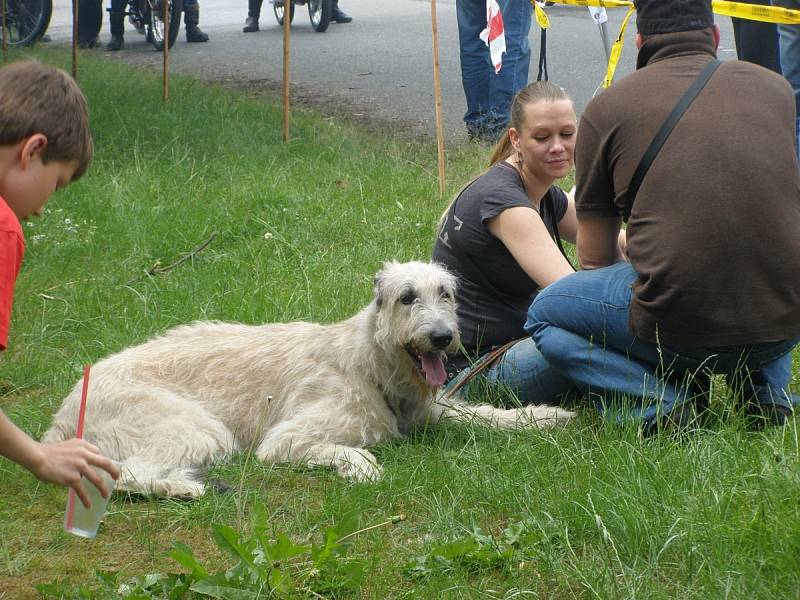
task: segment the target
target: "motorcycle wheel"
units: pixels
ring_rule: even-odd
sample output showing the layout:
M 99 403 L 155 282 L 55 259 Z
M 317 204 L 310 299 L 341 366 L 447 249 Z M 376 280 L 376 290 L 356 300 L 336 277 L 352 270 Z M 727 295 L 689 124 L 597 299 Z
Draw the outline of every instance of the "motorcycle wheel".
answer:
M 6 0 L 5 27 L 1 26 L 3 15 L 0 15 L 0 41 L 1 43 L 5 34 L 7 38 L 8 47 L 15 47 L 29 45 L 40 39 L 49 25 L 52 12 L 52 0 Z
M 161 0 L 144 0 L 144 15 L 146 34 L 147 40 L 154 46 L 157 51 L 163 51 L 164 33 L 164 22 L 162 16 Z M 182 0 L 168 0 L 169 19 L 168 46 L 170 49 L 176 41 L 181 25 Z
M 284 6 L 282 1 L 279 5 L 276 1 L 273 5 L 273 9 L 276 19 L 277 23 L 281 26 L 283 26 L 284 20 Z M 290 5 L 289 22 L 292 23 L 294 18 L 295 12 L 295 3 L 291 0 Z
M 331 0 L 308 0 L 308 8 L 309 16 L 313 29 L 317 32 L 325 32 L 330 23 L 332 7 L 331 4 Z

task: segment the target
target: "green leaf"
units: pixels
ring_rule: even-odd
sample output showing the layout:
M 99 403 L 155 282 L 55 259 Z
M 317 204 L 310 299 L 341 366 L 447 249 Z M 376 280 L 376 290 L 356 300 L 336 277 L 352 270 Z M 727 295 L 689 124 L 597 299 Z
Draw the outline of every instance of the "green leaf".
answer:
M 259 591 L 248 590 L 237 587 L 228 582 L 221 573 L 203 580 L 197 581 L 191 585 L 190 590 L 196 593 L 223 600 L 255 600 L 261 596 Z
M 213 525 L 212 528 L 214 538 L 219 548 L 228 552 L 235 558 L 248 565 L 253 572 L 258 572 L 259 568 L 255 565 L 253 552 L 239 542 L 239 536 L 237 532 L 230 527 L 222 525 Z
M 180 541 L 173 542 L 173 547 L 167 555 L 187 569 L 197 578 L 204 578 L 209 575 L 204 568 L 193 555 L 191 548 Z

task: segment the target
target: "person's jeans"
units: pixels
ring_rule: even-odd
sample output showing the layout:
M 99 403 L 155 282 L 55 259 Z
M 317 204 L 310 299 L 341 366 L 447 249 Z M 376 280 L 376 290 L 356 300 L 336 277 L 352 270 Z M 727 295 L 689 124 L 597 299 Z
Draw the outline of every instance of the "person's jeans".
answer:
M 798 146 L 800 150 L 800 25 L 779 24 L 778 28 L 781 66 L 784 77 L 789 81 L 794 91 L 798 117 L 796 124 L 796 131 L 798 142 Z M 785 8 L 800 10 L 800 0 L 772 0 L 773 5 Z
M 530 308 L 525 327 L 550 365 L 576 383 L 579 389 L 590 396 L 606 417 L 613 421 L 640 420 L 646 424 L 654 424 L 659 417 L 683 406 L 711 374 L 725 374 L 730 385 L 740 382 L 744 385 L 744 392 L 760 405 L 791 407 L 796 399 L 786 393 L 791 377 L 791 352 L 800 338 L 773 343 L 733 346 L 721 348 L 685 348 L 653 344 L 631 335 L 628 325 L 632 286 L 638 276 L 629 263 L 619 263 L 609 267 L 572 274 L 550 285 L 539 293 Z M 620 404 L 623 399 L 634 404 Z
M 495 74 L 488 47 L 479 36 L 487 25 L 485 0 L 456 0 L 456 11 L 458 24 L 462 81 L 467 103 L 467 109 L 464 118 L 468 134 L 472 137 L 496 139 L 505 131 L 509 124 L 511 103 L 515 94 L 527 84 L 531 52 L 528 38 L 532 17 L 532 3 L 528 0 L 498 0 L 504 23 L 506 51 L 502 58 L 502 67 L 499 73 Z
M 521 405 L 536 404 L 559 404 L 563 397 L 575 388 L 573 383 L 549 365 L 530 337 L 519 342 L 504 353 L 500 361 L 479 374 L 465 386 L 464 393 L 481 380 L 496 388 L 503 388 L 512 392 Z M 468 367 L 449 383 L 448 387 L 455 384 L 466 376 L 472 370 Z

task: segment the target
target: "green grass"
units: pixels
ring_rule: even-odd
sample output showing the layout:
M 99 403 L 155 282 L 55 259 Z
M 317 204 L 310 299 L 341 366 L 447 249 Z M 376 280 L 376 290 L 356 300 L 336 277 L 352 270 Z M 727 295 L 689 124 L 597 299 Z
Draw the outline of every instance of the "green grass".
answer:
M 569 427 L 553 430 L 505 433 L 451 426 L 378 447 L 375 452 L 385 469 L 385 479 L 373 485 L 350 484 L 325 471 L 260 465 L 244 454 L 212 471 L 235 485 L 232 494 L 206 496 L 192 503 L 114 498 L 98 539 L 88 542 L 61 531 L 66 490 L 40 483 L 15 464 L 0 460 L 0 600 L 37 597 L 36 584 L 93 585 L 95 571 L 119 571 L 125 576 L 182 570 L 167 554 L 175 541 L 185 542 L 205 565 L 220 571 L 233 563 L 212 541 L 211 524 L 228 525 L 249 536 L 254 507 L 265 507 L 270 528 L 302 544 L 314 539 L 354 509 L 363 528 L 403 512 L 407 520 L 354 536 L 349 554 L 364 561 L 366 577 L 354 598 L 628 598 L 633 599 L 800 598 L 800 446 L 796 419 L 784 428 L 748 434 L 734 415 L 702 433 L 641 439 L 633 429 L 604 426 L 587 409 Z M 283 144 L 279 104 L 188 79 L 173 79 L 170 103 L 160 102 L 160 77 L 85 57 L 79 77 L 90 103 L 97 157 L 86 177 L 53 198 L 43 219 L 25 227 L 29 247 L 17 288 L 9 351 L 0 358 L 0 407 L 25 430 L 38 437 L 85 364 L 177 325 L 197 319 L 222 319 L 254 323 L 300 319 L 330 322 L 349 316 L 370 300 L 372 275 L 386 259 L 427 259 L 436 220 L 451 194 L 479 170 L 490 152 L 473 146 L 448 149 L 448 194 L 438 196 L 435 145 L 395 138 L 390 125 L 362 129 L 306 111 L 293 112 L 291 144 Z M 404 574 L 407 564 L 443 543 L 470 536 L 476 526 L 491 535 L 528 518 L 541 525 L 547 536 L 500 565 L 456 561 L 420 579 Z M 214 233 L 214 241 L 190 260 L 160 275 L 144 276 L 148 268 L 173 264 Z M 66 65 L 66 55 L 40 52 L 42 60 Z

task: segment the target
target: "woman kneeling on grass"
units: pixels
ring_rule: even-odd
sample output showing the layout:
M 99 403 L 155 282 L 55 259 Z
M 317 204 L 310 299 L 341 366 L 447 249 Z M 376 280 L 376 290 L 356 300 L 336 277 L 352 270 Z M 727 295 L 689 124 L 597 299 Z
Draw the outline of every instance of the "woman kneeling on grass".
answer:
M 479 376 L 492 384 L 500 384 L 512 391 L 521 404 L 555 403 L 573 387 L 570 381 L 552 369 L 523 329 L 528 308 L 539 289 L 574 271 L 561 246 L 561 237 L 575 243 L 577 223 L 573 199 L 554 183 L 567 175 L 573 165 L 577 121 L 572 101 L 563 89 L 547 81 L 530 84 L 518 92 L 512 104 L 510 127 L 495 147 L 489 169 L 463 189 L 442 216 L 432 258 L 459 276 L 457 297 L 458 315 L 464 353 L 450 357 L 448 364 L 448 387 L 458 386 L 470 370 L 486 364 Z M 502 348 L 514 340 L 521 340 L 508 348 Z

